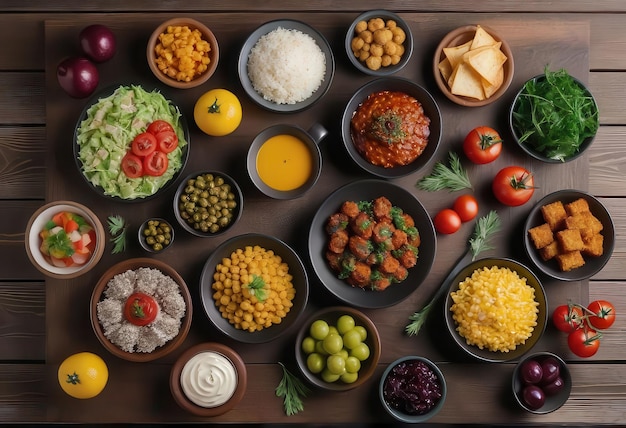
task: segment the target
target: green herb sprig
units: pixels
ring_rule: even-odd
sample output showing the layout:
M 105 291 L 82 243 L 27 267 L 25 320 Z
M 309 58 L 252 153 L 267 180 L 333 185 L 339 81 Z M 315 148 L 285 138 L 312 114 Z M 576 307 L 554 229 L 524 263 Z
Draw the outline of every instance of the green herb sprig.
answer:
M 416 185 L 419 189 L 431 192 L 447 189 L 451 192 L 466 189 L 474 189 L 466 170 L 462 166 L 458 155 L 453 152 L 449 152 L 448 165 L 442 162 L 437 162 L 434 166 L 432 172 L 418 181 Z
M 278 364 L 282 367 L 283 374 L 279 384 L 275 390 L 276 396 L 281 397 L 285 397 L 283 401 L 285 413 L 289 416 L 295 415 L 297 413 L 304 410 L 303 400 L 310 391 L 302 382 L 299 378 L 294 375 L 285 367 L 283 363 L 279 362 Z
M 126 249 L 126 231 L 128 227 L 124 218 L 119 215 L 113 216 L 108 216 L 108 228 L 111 235 L 111 241 L 113 244 L 113 248 L 111 251 L 112 254 L 123 253 Z
M 265 289 L 265 282 L 261 276 L 253 274 L 252 277 L 252 281 L 244 287 L 249 289 L 251 295 L 255 296 L 259 301 L 264 301 L 267 297 L 267 293 Z

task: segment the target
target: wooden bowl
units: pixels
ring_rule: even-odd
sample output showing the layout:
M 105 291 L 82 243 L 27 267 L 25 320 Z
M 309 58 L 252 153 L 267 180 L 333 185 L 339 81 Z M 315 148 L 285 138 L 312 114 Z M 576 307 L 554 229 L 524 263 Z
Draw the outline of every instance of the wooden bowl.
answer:
M 466 25 L 458 28 L 450 32 L 444 37 L 436 48 L 433 63 L 433 73 L 437 84 L 442 93 L 451 101 L 462 106 L 469 107 L 481 107 L 492 103 L 498 99 L 506 92 L 510 85 L 514 74 L 514 61 L 512 52 L 508 43 L 496 32 L 491 28 L 481 25 L 496 41 L 502 43 L 500 50 L 506 55 L 507 59 L 503 66 L 504 74 L 503 81 L 500 87 L 488 98 L 481 100 L 474 98 L 456 95 L 452 93 L 447 83 L 444 79 L 439 69 L 439 63 L 446 58 L 442 49 L 449 47 L 455 47 L 472 40 L 477 29 L 477 25 Z
M 59 279 L 70 279 L 75 278 L 89 271 L 98 264 L 103 254 L 106 244 L 106 235 L 102 224 L 97 215 L 87 207 L 79 203 L 71 201 L 55 201 L 44 205 L 35 211 L 28 222 L 25 233 L 25 245 L 27 254 L 32 264 L 41 272 L 47 276 Z M 80 215 L 92 226 L 95 233 L 95 247 L 88 262 L 82 265 L 66 266 L 60 267 L 53 265 L 49 258 L 44 257 L 40 250 L 41 241 L 40 232 L 43 230 L 46 223 L 51 220 L 54 215 L 64 211 L 74 213 Z
M 193 307 L 190 292 L 183 278 L 171 267 L 160 260 L 149 258 L 133 258 L 118 263 L 108 269 L 96 284 L 91 296 L 90 315 L 92 327 L 99 341 L 109 352 L 118 357 L 133 362 L 148 362 L 164 357 L 179 347 L 184 341 L 191 327 Z M 98 316 L 98 305 L 106 296 L 105 291 L 110 280 L 117 275 L 132 270 L 136 270 L 140 268 L 149 268 L 158 270 L 164 275 L 169 277 L 178 285 L 180 294 L 185 305 L 185 311 L 180 321 L 180 325 L 177 335 L 167 342 L 150 352 L 129 352 L 124 350 L 110 340 L 105 334 L 105 328 L 101 323 Z M 149 328 L 152 324 L 142 328 Z M 156 300 L 163 301 L 162 297 Z M 160 311 L 164 310 L 162 304 Z M 122 312 L 121 318 L 125 317 Z M 136 285 L 134 290 L 138 291 Z
M 180 89 L 187 89 L 196 87 L 206 82 L 214 73 L 217 68 L 219 57 L 219 48 L 217 40 L 214 34 L 207 26 L 196 20 L 191 18 L 174 18 L 166 21 L 159 25 L 152 33 L 148 41 L 146 52 L 148 64 L 151 70 L 157 79 L 169 86 Z M 199 75 L 187 82 L 178 80 L 167 75 L 163 71 L 159 69 L 156 63 L 156 56 L 155 48 L 159 42 L 159 36 L 166 31 L 169 26 L 187 26 L 191 30 L 199 30 L 202 35 L 202 39 L 209 42 L 210 46 L 209 57 L 210 61 L 207 69 Z
M 196 345 L 185 351 L 176 361 L 172 367 L 170 374 L 170 390 L 177 404 L 185 410 L 197 416 L 210 417 L 217 416 L 227 412 L 236 406 L 241 400 L 245 394 L 247 386 L 247 371 L 244 361 L 238 353 L 229 347 L 220 343 L 208 342 Z M 223 386 L 205 378 L 214 372 L 219 374 L 215 379 L 235 381 L 236 386 L 232 394 L 227 399 L 225 391 L 222 399 L 216 398 L 214 394 L 217 388 Z M 185 366 L 193 357 L 202 358 L 203 355 L 210 360 L 215 357 L 225 365 L 211 366 L 212 362 L 202 362 L 193 368 Z M 182 377 L 184 370 L 185 374 L 196 375 L 196 388 L 184 386 Z M 192 401 L 185 391 L 193 390 L 201 396 Z M 204 399 L 209 401 L 218 400 L 214 406 L 202 400 Z

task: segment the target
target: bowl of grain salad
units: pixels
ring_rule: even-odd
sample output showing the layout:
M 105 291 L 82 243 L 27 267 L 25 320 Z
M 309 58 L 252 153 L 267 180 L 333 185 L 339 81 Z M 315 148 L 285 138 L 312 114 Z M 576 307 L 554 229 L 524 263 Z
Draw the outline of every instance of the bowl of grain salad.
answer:
M 541 337 L 546 327 L 548 314 L 547 300 L 543 286 L 538 278 L 529 268 L 514 260 L 506 258 L 484 258 L 469 263 L 449 282 L 444 308 L 446 326 L 453 340 L 466 354 L 481 361 L 490 362 L 503 362 L 517 359 L 532 349 Z
M 169 354 L 180 346 L 186 338 L 191 325 L 193 308 L 189 291 L 184 279 L 170 266 L 159 260 L 148 258 L 133 258 L 118 263 L 109 268 L 101 277 L 94 289 L 91 297 L 90 314 L 92 327 L 99 341 L 112 354 L 129 361 L 138 362 L 152 361 Z
M 217 40 L 213 33 L 206 25 L 192 18 L 181 17 L 170 19 L 157 26 L 149 38 L 146 50 L 147 59 L 149 67 L 157 79 L 169 86 L 181 89 L 193 88 L 205 83 L 214 73 L 217 67 L 219 58 L 219 48 Z
M 283 113 L 293 113 L 309 108 L 325 95 L 331 85 L 335 69 L 334 57 L 329 43 L 321 33 L 304 22 L 293 20 L 274 20 L 261 25 L 248 37 L 241 49 L 238 61 L 238 72 L 241 85 L 251 100 L 261 107 L 274 112 Z
M 293 328 L 302 314 L 308 301 L 309 285 L 307 273 L 299 256 L 288 244 L 277 238 L 267 235 L 255 233 L 248 233 L 233 237 L 224 242 L 213 251 L 204 265 L 200 279 L 200 293 L 201 303 L 207 316 L 216 329 L 226 336 L 243 343 L 264 343 L 275 339 Z

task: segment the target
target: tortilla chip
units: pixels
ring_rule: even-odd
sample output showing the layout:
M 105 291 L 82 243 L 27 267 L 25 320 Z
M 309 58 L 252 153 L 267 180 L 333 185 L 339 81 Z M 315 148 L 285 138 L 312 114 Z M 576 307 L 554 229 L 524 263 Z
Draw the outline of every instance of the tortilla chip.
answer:
M 496 80 L 493 84 L 489 82 L 482 77 L 481 80 L 486 99 L 490 97 L 502 86 L 504 78 L 504 68 L 500 67 L 496 76 Z
M 468 52 L 470 48 L 472 40 L 469 41 L 459 46 L 443 48 L 444 54 L 449 61 L 452 68 L 455 68 L 461 60 L 464 54 Z
M 490 46 L 494 45 L 498 42 L 486 31 L 479 25 L 478 25 L 473 39 L 470 48 L 470 50 L 476 49 L 483 46 Z
M 481 83 L 481 79 L 469 64 L 461 62 L 454 70 L 449 82 L 448 82 L 452 93 L 456 95 L 470 97 L 479 100 L 485 99 L 485 95 L 483 87 Z
M 443 79 L 447 81 L 450 77 L 452 73 L 453 69 L 448 58 L 443 59 L 438 65 L 439 70 L 443 78 Z
M 471 65 L 473 69 L 477 72 L 486 80 L 493 85 L 496 84 L 498 71 L 506 61 L 507 57 L 502 53 L 498 45 L 492 46 L 485 46 L 468 52 L 463 56 L 463 60 Z

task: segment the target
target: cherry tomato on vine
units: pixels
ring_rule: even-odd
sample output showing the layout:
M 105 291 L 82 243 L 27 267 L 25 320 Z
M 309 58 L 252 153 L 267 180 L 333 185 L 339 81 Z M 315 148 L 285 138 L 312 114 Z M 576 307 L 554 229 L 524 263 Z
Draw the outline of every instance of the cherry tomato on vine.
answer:
M 527 202 L 532 196 L 534 192 L 534 178 L 531 172 L 520 166 L 509 166 L 500 170 L 493 179 L 492 186 L 493 193 L 497 200 L 506 205 L 511 206 L 520 206 Z
M 571 351 L 576 355 L 583 358 L 587 358 L 596 354 L 600 345 L 601 334 L 590 328 L 580 328 L 568 334 L 568 345 Z
M 477 216 L 479 208 L 477 200 L 471 195 L 468 194 L 459 196 L 455 201 L 454 200 L 453 209 L 460 217 L 462 222 L 466 222 L 471 220 Z
M 461 218 L 457 212 L 452 209 L 447 208 L 442 210 L 437 213 L 433 220 L 434 225 L 437 232 L 444 234 L 450 234 L 454 233 L 460 229 L 461 225 Z
M 590 315 L 588 319 L 592 326 L 597 329 L 606 329 L 610 327 L 614 323 L 615 319 L 615 309 L 613 305 L 609 302 L 605 300 L 597 300 L 590 303 L 586 308 L 595 315 Z
M 463 150 L 470 161 L 476 164 L 484 164 L 492 162 L 500 155 L 502 148 L 502 140 L 498 132 L 492 128 L 485 126 L 479 126 L 470 131 L 463 141 Z
M 552 320 L 554 325 L 558 330 L 566 333 L 570 333 L 576 330 L 582 326 L 584 320 L 583 317 L 583 312 L 580 307 L 572 305 L 561 305 L 556 307 L 552 314 Z

